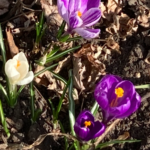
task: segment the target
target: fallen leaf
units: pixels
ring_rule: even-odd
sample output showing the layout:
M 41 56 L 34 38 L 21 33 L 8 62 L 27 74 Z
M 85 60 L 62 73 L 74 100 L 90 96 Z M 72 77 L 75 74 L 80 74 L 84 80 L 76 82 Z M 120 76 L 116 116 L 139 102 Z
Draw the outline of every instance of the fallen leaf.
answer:
M 108 1 L 105 5 L 104 2 L 101 2 L 101 5 L 102 17 L 108 20 L 108 21 L 112 20 L 113 16 L 119 14 L 121 12 L 122 8 L 122 2 L 123 4 L 122 0 L 108 0 Z
M 7 27 L 6 30 L 7 39 L 10 51 L 10 53 L 12 57 L 18 53 L 19 53 L 19 49 L 18 48 L 15 44 L 13 37 L 13 36 L 9 27 Z
M 113 35 L 115 34 L 118 35 L 119 38 L 121 38 L 125 39 L 127 35 L 131 35 L 132 33 L 137 31 L 138 27 L 135 19 L 131 18 L 125 14 L 123 13 L 120 14 L 122 15 L 118 15 L 114 16 L 114 21 L 107 29 L 106 27 L 106 31 Z
M 97 46 L 89 44 L 85 44 L 77 53 L 74 53 L 73 64 L 74 83 L 74 85 L 76 88 L 82 90 L 80 91 L 86 90 L 84 91 L 93 90 L 95 83 L 98 79 L 99 79 L 100 75 L 104 75 L 105 73 L 105 65 L 100 61 L 99 60 L 100 55 L 102 51 L 102 49 Z

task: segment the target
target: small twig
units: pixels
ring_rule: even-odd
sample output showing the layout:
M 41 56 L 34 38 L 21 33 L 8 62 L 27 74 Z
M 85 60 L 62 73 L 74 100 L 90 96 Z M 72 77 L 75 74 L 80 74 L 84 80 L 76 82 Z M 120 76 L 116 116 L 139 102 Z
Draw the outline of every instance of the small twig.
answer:
M 96 147 L 103 139 L 110 131 L 114 129 L 114 128 L 121 120 L 122 119 L 117 119 L 108 127 L 107 127 L 106 131 L 100 136 L 94 144 L 95 146 Z

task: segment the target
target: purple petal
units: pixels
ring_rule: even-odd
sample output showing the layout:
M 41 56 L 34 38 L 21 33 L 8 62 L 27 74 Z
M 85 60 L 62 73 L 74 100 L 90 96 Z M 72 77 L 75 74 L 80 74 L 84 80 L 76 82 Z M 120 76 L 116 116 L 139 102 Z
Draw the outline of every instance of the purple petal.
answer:
M 70 0 L 69 3 L 68 9 L 71 16 L 72 15 L 77 11 L 80 11 L 81 5 L 81 0 Z
M 119 118 L 116 116 L 123 114 L 127 111 L 128 111 L 128 110 L 131 106 L 131 101 L 128 97 L 126 101 L 128 101 L 126 103 L 121 105 L 118 107 L 110 107 L 109 110 L 110 116 L 115 116 L 115 118 Z M 107 110 L 106 109 L 106 111 L 107 111 Z
M 86 110 L 84 111 L 82 111 L 78 116 L 76 120 L 76 122 L 77 122 L 81 125 L 83 119 L 86 120 L 93 122 L 94 122 L 94 118 L 90 111 Z
M 73 30 L 75 31 L 81 36 L 86 39 L 90 39 L 94 38 L 98 36 L 100 32 L 100 29 L 87 29 L 81 28 L 77 28 Z
M 69 23 L 68 10 L 67 6 L 68 4 L 67 0 L 66 1 L 64 0 L 58 0 L 57 3 L 58 11 L 62 18 L 68 23 Z
M 94 124 L 94 126 L 91 131 L 91 139 L 98 137 L 102 134 L 104 133 L 105 129 L 105 128 L 104 124 L 98 121 L 97 120 Z
M 81 6 L 82 6 L 80 10 L 83 14 L 85 12 L 92 8 L 98 8 L 100 4 L 100 0 L 93 0 L 95 1 L 91 0 L 82 0 L 81 2 Z
M 81 127 L 79 123 L 78 125 L 77 121 L 74 126 L 74 130 L 77 135 L 80 139 L 85 140 L 89 133 L 90 133 L 90 129 L 85 127 Z
M 100 4 L 100 1 L 102 0 L 93 0 L 95 1 L 91 0 L 88 0 L 87 6 L 87 10 L 91 9 L 92 8 L 96 8 L 97 7 L 98 8 Z
M 97 8 L 92 8 L 86 12 L 81 18 L 83 21 L 84 26 L 90 27 L 91 26 L 98 22 L 101 16 L 101 11 Z
M 121 115 L 122 114 L 118 115 L 118 118 L 124 118 L 130 115 L 136 111 L 139 107 L 141 103 L 141 98 L 139 94 L 137 93 L 136 92 L 132 100 L 131 101 L 131 106 L 130 107 L 125 113 Z
M 68 9 L 69 1 L 70 0 L 61 0 L 64 4 L 65 8 Z M 60 0 L 57 1 L 59 2 Z
M 69 22 L 70 28 L 73 29 L 81 26 L 83 23 L 82 19 L 78 16 L 77 15 L 73 15 L 75 16 L 70 17 Z
M 102 90 L 98 89 L 97 88 L 94 92 L 94 96 L 96 100 L 102 109 L 106 109 L 108 107 L 109 103 L 108 96 L 107 98 L 107 93 Z

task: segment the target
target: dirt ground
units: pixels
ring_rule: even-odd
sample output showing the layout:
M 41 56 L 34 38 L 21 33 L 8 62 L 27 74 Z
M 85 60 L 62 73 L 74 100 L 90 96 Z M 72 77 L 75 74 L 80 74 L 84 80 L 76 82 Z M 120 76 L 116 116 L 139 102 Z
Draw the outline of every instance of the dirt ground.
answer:
M 5 4 L 0 2 L 0 21 L 2 25 L 4 40 L 8 59 L 17 48 L 25 53 L 29 61 L 32 65 L 33 71 L 39 71 L 40 67 L 35 64 L 35 60 L 37 60 L 42 56 L 43 56 L 46 50 L 51 50 L 54 44 L 61 47 L 62 51 L 70 48 L 71 47 L 81 45 L 81 48 L 59 59 L 54 61 L 46 66 L 59 62 L 59 66 L 53 70 L 68 81 L 68 70 L 73 68 L 74 82 L 74 87 L 77 93 L 77 97 L 74 97 L 76 106 L 76 116 L 84 109 L 90 109 L 94 102 L 93 91 L 96 84 L 104 74 L 113 74 L 129 80 L 135 85 L 150 84 L 150 0 L 102 0 L 100 8 L 102 11 L 102 17 L 95 27 L 101 29 L 101 33 L 98 38 L 88 41 L 83 39 L 72 42 L 64 43 L 57 41 L 56 35 L 62 21 L 57 11 L 56 0 L 7 0 Z M 46 72 L 39 77 L 35 79 L 34 83 L 35 95 L 35 108 L 41 108 L 42 112 L 37 122 L 33 124 L 31 123 L 30 100 L 29 86 L 28 84 L 22 92 L 14 109 L 9 108 L 4 100 L 3 96 L 0 96 L 2 100 L 7 123 L 11 134 L 11 136 L 8 140 L 1 124 L 0 128 L 0 149 L 22 150 L 25 146 L 32 150 L 64 150 L 64 137 L 59 135 L 61 131 L 59 126 L 54 129 L 52 121 L 52 110 L 48 100 L 51 99 L 55 107 L 58 105 L 58 102 L 63 90 L 64 85 L 60 82 L 50 73 Z M 102 141 L 103 142 L 117 139 L 121 136 L 121 140 L 132 139 L 142 140 L 140 142 L 134 143 L 116 144 L 104 149 L 107 150 L 150 150 L 150 89 L 137 89 L 138 92 L 144 100 L 141 105 L 140 109 L 130 116 L 120 121 Z M 44 15 L 44 21 L 47 27 L 38 48 L 35 48 L 34 42 L 36 37 L 35 24 L 40 18 L 43 9 Z M 63 102 L 63 106 L 59 115 L 59 119 L 64 127 L 66 133 L 70 133 L 70 130 L 68 114 L 68 98 L 66 97 Z M 0 81 L 2 85 L 6 86 L 5 78 L 2 72 L 2 62 L 1 60 L 0 65 L 1 70 L 0 75 Z M 56 133 L 56 135 L 47 136 L 38 142 L 34 143 L 39 136 L 48 133 Z M 97 119 L 102 119 L 101 109 L 99 109 L 99 113 L 97 115 Z M 9 29 L 13 38 L 10 41 L 10 34 L 8 35 Z M 68 140 L 71 146 L 72 140 Z M 12 47 L 9 46 L 11 42 Z

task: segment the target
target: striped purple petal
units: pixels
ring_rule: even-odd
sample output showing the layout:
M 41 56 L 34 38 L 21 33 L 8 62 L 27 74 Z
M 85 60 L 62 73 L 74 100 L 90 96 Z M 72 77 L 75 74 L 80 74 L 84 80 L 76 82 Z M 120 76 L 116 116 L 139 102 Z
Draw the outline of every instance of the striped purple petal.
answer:
M 77 28 L 73 30 L 75 31 L 81 36 L 86 39 L 90 39 L 94 38 L 98 36 L 100 32 L 100 29 L 87 29 L 81 28 Z

